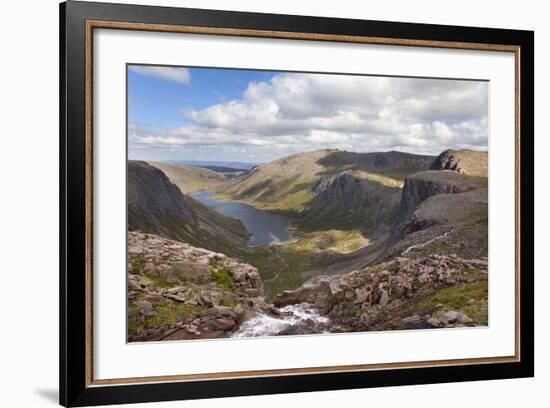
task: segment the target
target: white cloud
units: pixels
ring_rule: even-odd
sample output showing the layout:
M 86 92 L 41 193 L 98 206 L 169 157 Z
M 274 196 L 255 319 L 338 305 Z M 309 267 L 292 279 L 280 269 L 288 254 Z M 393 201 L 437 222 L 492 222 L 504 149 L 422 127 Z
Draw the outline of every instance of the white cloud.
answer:
M 300 151 L 327 148 L 337 148 L 364 152 L 373 151 L 399 150 L 423 154 L 437 154 L 448 148 L 486 149 L 488 136 L 488 86 L 487 82 L 311 74 L 279 74 L 269 81 L 250 83 L 240 99 L 216 104 L 201 110 L 187 110 L 184 114 L 191 126 L 153 131 L 138 127 L 130 129 L 130 146 L 147 145 L 154 149 L 177 146 L 179 158 L 196 158 L 201 155 L 200 159 L 225 160 L 238 153 L 240 160 L 267 161 Z
M 176 82 L 181 84 L 188 85 L 191 79 L 191 73 L 186 68 L 174 67 L 153 66 L 137 65 L 130 65 L 129 70 L 138 74 L 167 80 Z

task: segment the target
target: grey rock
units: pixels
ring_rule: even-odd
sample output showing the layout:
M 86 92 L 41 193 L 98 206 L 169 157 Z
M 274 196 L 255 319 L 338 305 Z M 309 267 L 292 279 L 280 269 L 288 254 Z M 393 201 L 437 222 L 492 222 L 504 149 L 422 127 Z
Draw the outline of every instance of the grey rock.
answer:
M 459 314 L 459 312 L 453 311 L 448 311 L 443 315 L 443 319 L 444 319 L 449 323 L 453 323 L 457 321 Z
M 148 301 L 144 300 L 142 300 L 134 302 L 134 304 L 139 310 L 142 315 L 146 316 L 150 316 L 154 315 L 153 308 L 152 304 Z
M 422 320 L 420 316 L 418 315 L 415 315 L 402 319 L 402 323 L 406 325 L 411 324 L 417 324 L 421 323 Z
M 207 324 L 211 329 L 225 331 L 229 331 L 236 327 L 236 322 L 231 318 L 222 317 L 222 318 L 213 319 L 208 321 Z
M 380 298 L 379 303 L 382 306 L 386 306 L 388 302 L 389 298 L 388 294 L 386 290 L 382 289 Z

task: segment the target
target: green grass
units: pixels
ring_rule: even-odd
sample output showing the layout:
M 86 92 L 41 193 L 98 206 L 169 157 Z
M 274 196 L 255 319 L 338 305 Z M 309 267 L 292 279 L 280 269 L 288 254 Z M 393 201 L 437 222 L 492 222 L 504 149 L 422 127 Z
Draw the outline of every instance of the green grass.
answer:
M 296 251 L 320 252 L 324 251 L 340 253 L 349 253 L 354 251 L 369 244 L 369 240 L 364 237 L 358 230 L 344 231 L 332 229 L 330 230 L 299 234 L 294 242 L 285 245 Z
M 299 180 L 290 180 L 283 186 L 278 187 L 276 194 L 270 194 L 268 199 L 259 199 L 243 197 L 238 198 L 233 195 L 225 193 L 218 193 L 214 198 L 221 201 L 233 201 L 251 205 L 259 209 L 275 212 L 293 214 L 299 213 L 309 201 L 313 198 L 313 194 L 311 190 L 313 180 L 307 180 L 301 179 Z
M 151 280 L 153 283 L 155 287 L 162 288 L 170 288 L 175 286 L 171 283 L 161 277 L 157 276 L 158 275 L 145 274 L 144 276 Z
M 133 255 L 129 257 L 129 260 L 132 265 L 132 269 L 134 274 L 137 274 L 141 272 L 147 261 L 145 257 L 142 255 Z
M 273 299 L 276 294 L 286 289 L 294 289 L 304 282 L 301 276 L 306 267 L 308 261 L 308 257 L 303 257 L 296 253 L 274 245 L 273 247 L 259 248 L 248 257 L 247 262 L 257 267 L 262 279 L 265 293 L 268 299 Z
M 220 302 L 220 304 L 221 306 L 233 308 L 238 304 L 237 299 L 232 297 L 228 297 L 226 293 Z
M 359 177 L 367 180 L 376 182 L 386 187 L 393 188 L 399 188 L 399 189 L 403 188 L 404 184 L 403 180 L 399 178 L 393 178 L 386 175 L 367 172 L 362 171 L 358 171 L 353 173 Z
M 464 284 L 442 289 L 431 295 L 425 298 L 414 306 L 411 311 L 414 313 L 420 313 L 434 309 L 436 305 L 440 304 L 444 305 L 439 314 L 443 314 L 445 310 L 451 310 L 463 312 L 479 324 L 487 325 L 488 321 L 488 313 L 487 309 L 488 295 L 488 281 L 479 281 L 468 284 Z
M 146 258 L 142 255 L 135 255 L 137 256 L 132 256 L 128 259 L 132 265 L 132 274 L 139 274 L 144 276 L 151 280 L 156 287 L 163 288 L 169 288 L 174 286 L 174 285 L 161 277 L 157 275 L 143 273 L 143 268 L 147 262 Z
M 232 288 L 234 287 L 234 283 L 230 275 L 229 270 L 225 267 L 214 264 L 210 268 L 212 280 L 220 287 Z
M 129 334 L 137 334 L 145 329 L 165 327 L 174 325 L 179 322 L 192 319 L 199 315 L 201 308 L 197 306 L 188 305 L 184 304 L 167 302 L 161 304 L 153 305 L 153 311 L 156 315 L 143 318 L 136 317 L 128 319 L 128 328 Z M 131 311 L 134 316 L 139 316 L 139 310 L 133 305 L 129 305 L 129 311 Z

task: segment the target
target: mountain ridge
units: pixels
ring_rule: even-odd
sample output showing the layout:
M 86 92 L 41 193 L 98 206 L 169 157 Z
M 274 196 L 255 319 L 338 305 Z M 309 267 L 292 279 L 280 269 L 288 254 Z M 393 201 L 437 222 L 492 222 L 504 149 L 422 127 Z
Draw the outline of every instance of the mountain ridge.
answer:
M 186 195 L 159 169 L 145 162 L 135 161 L 128 161 L 128 226 L 130 230 L 138 230 L 181 241 L 215 251 L 223 251 L 229 254 L 238 254 L 247 250 L 246 244 L 249 234 L 242 223 L 238 220 L 226 217 Z

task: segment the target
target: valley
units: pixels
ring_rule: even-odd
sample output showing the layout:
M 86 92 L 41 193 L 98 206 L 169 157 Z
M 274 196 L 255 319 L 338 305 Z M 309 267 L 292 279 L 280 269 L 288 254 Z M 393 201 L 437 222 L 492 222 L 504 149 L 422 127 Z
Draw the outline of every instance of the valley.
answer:
M 399 152 L 358 153 L 335 150 L 316 150 L 287 156 L 269 163 L 243 168 L 204 164 L 196 165 L 132 161 L 128 163 L 129 305 L 133 324 L 129 325 L 129 341 L 166 340 L 380 330 L 487 325 L 487 236 L 488 214 L 487 152 L 447 150 L 434 157 Z

